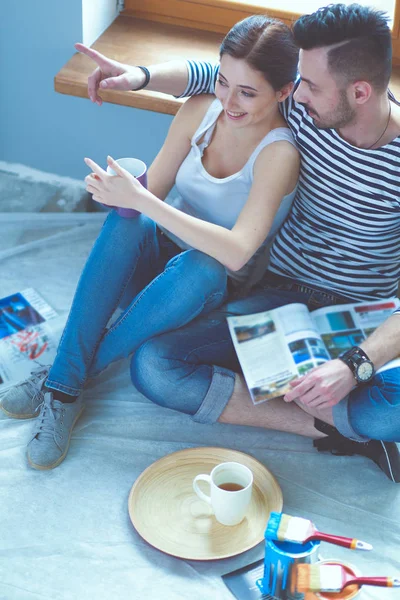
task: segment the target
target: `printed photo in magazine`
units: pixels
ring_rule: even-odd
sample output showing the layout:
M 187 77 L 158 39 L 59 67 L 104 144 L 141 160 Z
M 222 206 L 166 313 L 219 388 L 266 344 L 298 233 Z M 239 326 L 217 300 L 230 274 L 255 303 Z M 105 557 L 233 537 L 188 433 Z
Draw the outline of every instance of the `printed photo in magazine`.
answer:
M 257 586 L 256 581 L 262 578 L 264 573 L 264 560 L 263 559 L 229 573 L 222 576 L 222 578 L 225 584 L 237 600 L 275 600 L 272 596 L 263 594 Z
M 227 318 L 230 331 L 237 355 L 254 404 L 256 404 L 285 395 L 290 389 L 290 382 L 327 361 L 336 358 L 345 351 L 359 344 L 367 337 L 400 306 L 400 301 L 396 298 L 374 302 L 345 304 L 326 307 L 310 312 L 305 305 L 298 303 L 291 304 L 261 313 Z M 381 368 L 379 372 L 400 365 L 400 359 L 396 359 Z
M 28 377 L 32 369 L 37 366 L 51 363 L 54 358 L 65 319 L 58 316 L 51 306 L 41 297 L 36 290 L 30 288 L 0 299 L 0 394 L 16 383 Z

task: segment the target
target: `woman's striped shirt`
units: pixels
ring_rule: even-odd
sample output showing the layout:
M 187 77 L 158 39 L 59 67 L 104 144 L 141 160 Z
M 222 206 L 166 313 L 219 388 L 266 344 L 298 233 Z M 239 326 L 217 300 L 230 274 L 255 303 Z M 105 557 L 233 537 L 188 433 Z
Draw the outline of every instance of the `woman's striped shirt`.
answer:
M 282 110 L 302 155 L 298 190 L 290 214 L 275 238 L 272 248 L 269 269 L 278 274 L 343 295 L 355 300 L 365 301 L 396 296 L 400 271 L 400 137 L 380 148 L 373 150 L 356 148 L 345 141 L 332 129 L 317 129 L 303 106 L 294 102 L 292 95 L 283 105 Z M 189 82 L 183 96 L 209 92 L 213 93 L 219 66 L 207 62 L 188 61 Z

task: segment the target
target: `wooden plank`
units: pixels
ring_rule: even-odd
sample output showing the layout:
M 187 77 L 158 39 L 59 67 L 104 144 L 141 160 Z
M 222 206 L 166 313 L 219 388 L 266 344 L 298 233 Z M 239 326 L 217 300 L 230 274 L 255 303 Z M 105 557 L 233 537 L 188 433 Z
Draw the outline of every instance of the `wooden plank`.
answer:
M 178 58 L 192 58 L 214 62 L 218 60 L 218 48 L 223 35 L 213 32 L 209 32 L 134 18 L 126 15 L 117 18 L 114 22 L 100 37 L 93 46 L 98 51 L 122 63 L 148 65 Z M 145 91 L 135 92 L 102 91 L 101 96 L 104 101 L 167 114 L 175 114 L 183 101 L 161 93 Z M 60 93 L 87 98 L 87 78 L 94 68 L 94 62 L 77 52 L 55 77 L 55 90 Z M 390 86 L 396 97 L 400 99 L 400 67 L 394 66 Z
M 259 2 L 233 2 L 229 0 L 145 0 L 125 0 L 125 9 L 124 14 L 134 15 L 140 18 L 203 29 L 212 32 L 219 32 L 226 33 L 236 22 L 253 14 L 265 14 L 282 20 L 290 26 L 302 13 L 294 13 L 277 9 L 265 7 L 265 0 L 259 0 Z
M 391 90 L 398 100 L 400 101 L 400 66 L 394 66 L 392 70 L 392 74 L 389 86 Z
M 188 57 L 215 62 L 218 58 L 218 49 L 223 36 L 220 34 L 191 29 L 174 25 L 169 25 L 143 20 L 128 16 L 119 16 L 94 44 L 93 48 L 111 58 L 123 63 L 148 65 L 175 59 Z M 104 101 L 169 114 L 175 114 L 183 101 L 161 93 L 147 91 L 133 92 L 109 91 L 101 91 L 101 96 Z M 87 98 L 87 78 L 95 67 L 94 62 L 82 54 L 76 53 L 59 72 L 54 79 L 55 90 L 60 93 Z

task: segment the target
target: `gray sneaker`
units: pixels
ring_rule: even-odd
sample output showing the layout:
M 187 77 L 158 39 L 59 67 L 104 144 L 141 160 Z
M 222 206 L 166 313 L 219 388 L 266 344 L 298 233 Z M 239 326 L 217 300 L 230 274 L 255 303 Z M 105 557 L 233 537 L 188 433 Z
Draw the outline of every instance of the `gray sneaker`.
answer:
M 51 469 L 59 465 L 64 459 L 67 453 L 73 428 L 84 408 L 82 398 L 78 397 L 73 403 L 64 403 L 53 399 L 53 393 L 45 393 L 43 402 L 40 408 L 40 414 L 35 424 L 32 438 L 28 445 L 27 452 L 28 461 L 31 467 L 41 470 Z
M 43 401 L 44 397 L 44 385 L 50 369 L 50 365 L 42 366 L 32 370 L 30 377 L 8 390 L 2 397 L 0 403 L 0 409 L 9 417 L 20 419 L 28 419 L 36 417 L 39 413 L 39 408 Z

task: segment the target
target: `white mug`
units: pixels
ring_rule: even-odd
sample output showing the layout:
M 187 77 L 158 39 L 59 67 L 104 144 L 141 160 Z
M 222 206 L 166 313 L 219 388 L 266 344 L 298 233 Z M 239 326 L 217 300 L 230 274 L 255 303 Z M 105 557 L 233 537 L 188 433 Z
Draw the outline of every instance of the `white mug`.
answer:
M 232 462 L 226 462 L 218 465 L 211 471 L 210 475 L 204 474 L 197 475 L 194 479 L 193 484 L 193 488 L 198 497 L 210 504 L 214 512 L 217 521 L 223 525 L 231 526 L 239 524 L 245 517 L 251 498 L 253 479 L 253 475 L 250 469 L 240 463 Z M 206 481 L 210 486 L 211 495 L 209 496 L 200 490 L 198 484 L 199 481 Z

